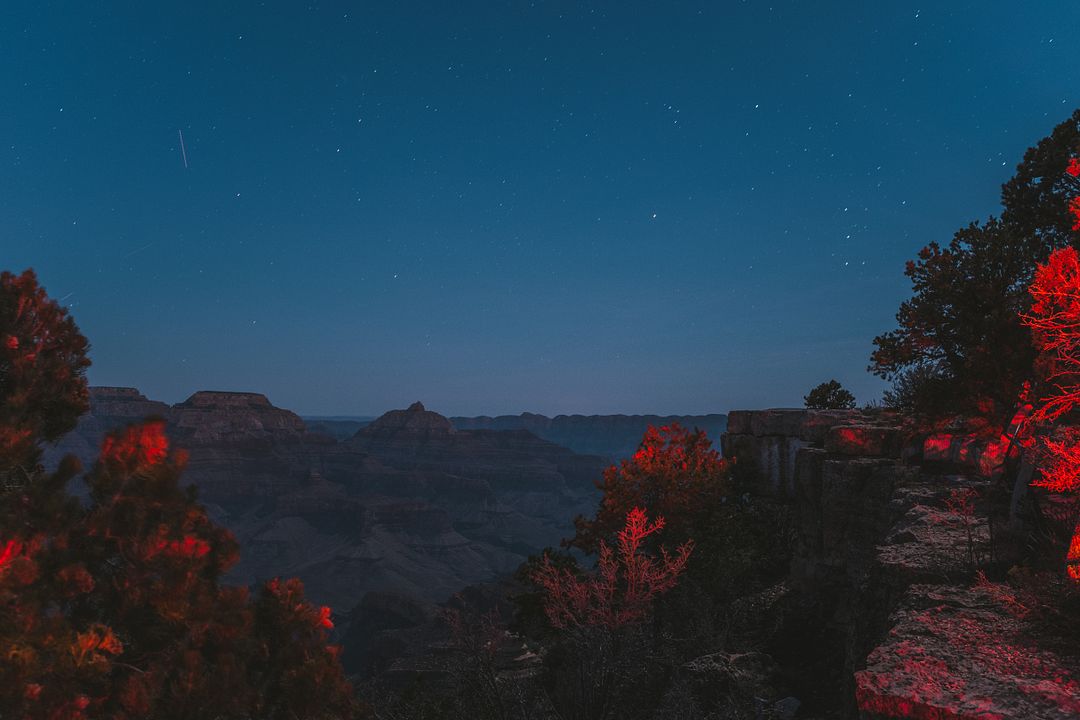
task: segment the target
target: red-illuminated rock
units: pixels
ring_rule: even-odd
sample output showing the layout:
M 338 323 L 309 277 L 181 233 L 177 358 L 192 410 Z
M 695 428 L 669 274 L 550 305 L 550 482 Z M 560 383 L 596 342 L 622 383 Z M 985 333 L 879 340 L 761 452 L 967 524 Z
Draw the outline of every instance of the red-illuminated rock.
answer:
M 923 443 L 923 461 L 949 464 L 966 471 L 973 472 L 985 478 L 991 478 L 999 476 L 1004 466 L 1005 458 L 1010 446 L 1008 438 L 987 438 L 970 435 L 939 433 L 927 437 Z
M 1039 634 L 1024 614 L 1023 607 L 1007 601 L 1011 592 L 1007 587 L 989 584 L 973 587 L 914 585 L 892 618 L 893 626 L 885 642 L 868 656 L 865 668 L 855 674 L 856 696 L 862 719 L 867 720 L 882 718 L 918 718 L 928 720 L 1072 720 L 1080 716 L 1080 669 L 1074 659 L 1067 659 L 1040 645 Z
M 829 428 L 825 436 L 825 448 L 828 452 L 842 455 L 899 458 L 905 440 L 902 431 L 898 428 L 863 425 L 843 425 Z

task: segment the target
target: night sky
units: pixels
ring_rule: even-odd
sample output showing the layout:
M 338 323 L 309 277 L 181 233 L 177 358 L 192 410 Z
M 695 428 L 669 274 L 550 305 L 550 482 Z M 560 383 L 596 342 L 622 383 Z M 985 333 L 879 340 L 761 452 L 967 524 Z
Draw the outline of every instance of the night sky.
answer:
M 494 2 L 59 2 L 4 0 L 0 19 L 0 269 L 35 268 L 51 296 L 67 304 L 92 344 L 91 384 L 134 385 L 153 398 L 176 402 L 201 389 L 260 391 L 278 405 L 309 414 L 375 414 L 419 400 L 443 414 L 556 413 L 697 413 L 800 404 L 809 387 L 835 376 L 864 402 L 879 397 L 884 384 L 865 372 L 873 336 L 893 327 L 897 304 L 911 292 L 902 265 L 924 244 L 998 210 L 999 187 L 1029 147 L 1080 105 L 1080 69 L 1073 35 L 1080 24 L 1079 3 L 963 2 Z

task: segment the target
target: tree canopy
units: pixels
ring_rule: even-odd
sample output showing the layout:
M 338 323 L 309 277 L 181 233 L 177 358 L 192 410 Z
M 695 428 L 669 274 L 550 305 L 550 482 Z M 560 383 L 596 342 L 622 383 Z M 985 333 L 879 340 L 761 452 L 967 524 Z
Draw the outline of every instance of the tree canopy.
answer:
M 1079 243 L 1080 235 L 1067 213 L 1071 199 L 1064 169 L 1080 145 L 1080 110 L 1056 127 L 1051 134 L 1026 152 L 1013 178 L 1002 187 L 1002 216 L 961 228 L 947 245 L 929 242 L 907 266 L 905 273 L 912 283 L 913 297 L 903 302 L 896 316 L 898 327 L 875 338 L 870 370 L 884 379 L 919 384 L 920 388 L 905 387 L 905 395 L 914 399 L 917 411 L 931 415 L 973 413 L 1004 422 L 1010 416 L 1021 388 L 1032 375 L 1035 355 L 1029 330 L 1019 319 L 1031 307 L 1028 289 L 1038 264 L 1045 261 L 1053 249 Z M 933 386 L 931 392 L 920 391 L 921 386 Z
M 223 585 L 221 576 L 238 560 L 238 545 L 229 531 L 212 523 L 192 489 L 179 483 L 187 454 L 169 447 L 164 421 L 154 419 L 109 433 L 87 480 L 89 504 L 80 504 L 65 488 L 79 473 L 78 461 L 68 456 L 51 475 L 38 465 L 39 445 L 70 430 L 87 406 L 85 340 L 68 314 L 46 296 L 30 270 L 20 276 L 0 273 L 0 470 L 7 481 L 0 485 L 0 709 L 2 716 L 41 720 L 252 718 L 342 718 L 354 715 L 355 699 L 328 638 L 330 610 L 307 603 L 299 580 L 272 580 L 251 599 L 247 588 Z
M 675 423 L 670 426 L 648 428 L 638 449 L 632 458 L 607 468 L 597 486 L 604 492 L 595 518 L 575 518 L 576 535 L 569 543 L 588 552 L 598 552 L 602 541 L 612 544 L 633 508 L 643 508 L 666 519 L 667 525 L 665 536 L 672 542 L 677 544 L 697 536 L 697 525 L 706 521 L 706 514 L 718 505 L 731 488 L 729 464 L 713 449 L 706 434 L 699 430 L 690 431 Z

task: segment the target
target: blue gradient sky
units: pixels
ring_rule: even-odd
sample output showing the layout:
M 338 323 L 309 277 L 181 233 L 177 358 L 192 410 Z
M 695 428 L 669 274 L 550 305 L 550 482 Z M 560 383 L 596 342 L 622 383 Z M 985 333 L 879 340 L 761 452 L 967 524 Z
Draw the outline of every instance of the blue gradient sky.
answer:
M 1077 3 L 653 2 L 114 2 L 98 4 L 12 0 L 0 6 L 0 267 L 34 267 L 51 295 L 68 304 L 93 346 L 91 383 L 135 385 L 154 398 L 177 402 L 198 389 L 262 390 L 277 404 L 305 413 L 375 414 L 419 399 L 444 414 L 657 412 L 692 413 L 799 404 L 809 387 L 835 376 L 864 401 L 879 397 L 883 384 L 865 372 L 873 335 L 893 327 L 897 304 L 909 293 L 902 265 L 923 245 L 997 209 L 999 187 L 1031 146 L 1079 104 L 1080 69 L 1071 35 L 1080 22 Z M 190 167 L 181 158 L 177 131 L 182 129 Z

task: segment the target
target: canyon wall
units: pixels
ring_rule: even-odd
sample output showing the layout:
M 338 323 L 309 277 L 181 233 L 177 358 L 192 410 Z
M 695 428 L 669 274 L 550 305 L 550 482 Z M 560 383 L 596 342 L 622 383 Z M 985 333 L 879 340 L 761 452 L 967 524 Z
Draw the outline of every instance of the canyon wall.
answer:
M 228 580 L 247 584 L 278 575 L 301 577 L 314 601 L 332 606 L 337 613 L 348 613 L 369 592 L 395 593 L 429 604 L 441 601 L 468 584 L 489 581 L 516 569 L 528 556 L 572 533 L 574 515 L 593 512 L 598 496 L 594 484 L 606 463 L 602 458 L 581 455 L 523 431 L 457 430 L 447 419 L 416 404 L 373 421 L 347 441 L 309 431 L 300 417 L 256 393 L 202 391 L 173 406 L 150 400 L 133 388 L 91 388 L 91 409 L 73 432 L 47 451 L 46 463 L 54 465 L 65 453 L 74 453 L 89 468 L 107 430 L 151 415 L 165 419 L 171 444 L 190 453 L 182 481 L 193 484 L 213 517 L 231 528 L 241 543 L 241 560 Z M 74 481 L 72 491 L 84 495 L 81 481 Z
M 1003 469 L 1004 449 L 1000 440 L 952 436 L 907 437 L 890 416 L 852 411 L 769 410 L 731 413 L 723 447 L 763 495 L 789 499 L 795 515 L 795 545 L 785 628 L 772 652 L 808 706 L 866 720 L 889 718 L 927 718 L 947 720 L 1061 719 L 1080 717 L 1080 671 L 1074 654 L 1056 652 L 1053 641 L 1007 584 L 991 582 L 976 572 L 980 564 L 999 563 L 986 498 Z
M 689 429 L 697 428 L 703 430 L 716 445 L 727 426 L 727 416 L 722 414 L 671 416 L 645 415 L 559 415 L 554 418 L 532 413 L 516 415 L 465 417 L 450 417 L 451 421 L 456 428 L 464 430 L 526 430 L 540 437 L 583 454 L 601 456 L 616 460 L 630 457 L 636 450 L 647 428 L 651 425 L 657 427 L 677 423 Z

